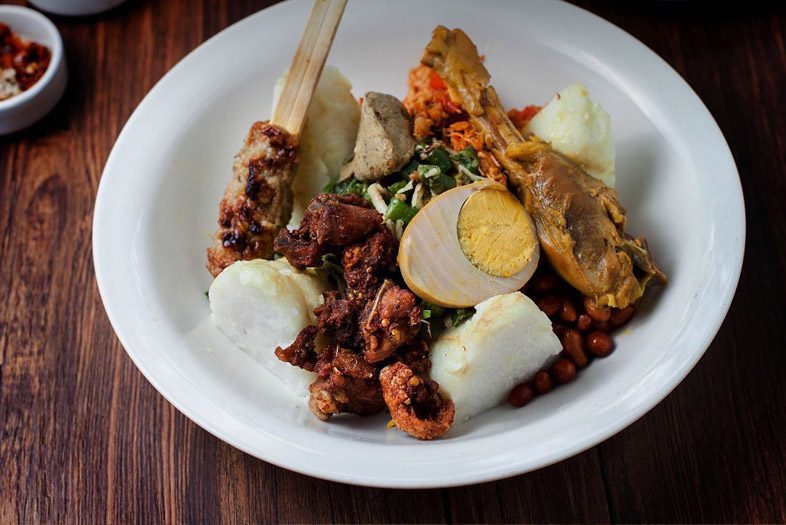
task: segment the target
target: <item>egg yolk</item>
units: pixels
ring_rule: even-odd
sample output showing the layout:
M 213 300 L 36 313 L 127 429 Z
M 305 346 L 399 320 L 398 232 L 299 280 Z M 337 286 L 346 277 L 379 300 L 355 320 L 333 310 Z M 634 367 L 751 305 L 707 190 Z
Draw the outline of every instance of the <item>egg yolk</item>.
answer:
M 463 205 L 459 213 L 457 223 L 457 234 L 461 250 L 473 265 L 484 272 L 497 277 L 510 277 L 523 270 L 531 259 L 537 246 L 537 238 L 524 208 L 517 198 L 508 191 L 491 188 L 473 192 Z

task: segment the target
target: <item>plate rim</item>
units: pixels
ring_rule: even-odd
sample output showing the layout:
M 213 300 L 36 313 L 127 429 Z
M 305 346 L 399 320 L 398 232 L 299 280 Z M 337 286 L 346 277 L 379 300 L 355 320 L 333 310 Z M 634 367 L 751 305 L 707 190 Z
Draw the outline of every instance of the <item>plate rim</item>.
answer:
M 577 6 L 560 2 L 554 4 L 556 8 L 590 20 L 606 32 L 615 33 L 627 40 L 626 44 L 638 47 L 691 98 L 697 110 L 704 114 L 708 126 L 708 136 L 723 155 L 732 176 L 728 186 L 738 220 L 733 223 L 739 227 L 733 272 L 725 276 L 724 287 L 712 321 L 707 325 L 695 352 L 676 369 L 658 391 L 637 404 L 631 414 L 608 424 L 584 441 L 543 456 L 530 464 L 520 463 L 471 472 L 452 473 L 450 477 L 424 479 L 413 477 L 388 478 L 374 475 L 360 475 L 293 463 L 277 454 L 247 446 L 190 408 L 142 363 L 140 355 L 125 332 L 123 323 L 112 297 L 108 295 L 106 280 L 111 273 L 105 264 L 105 253 L 100 241 L 105 234 L 101 218 L 105 214 L 108 189 L 111 183 L 111 171 L 139 116 L 170 77 L 191 61 L 200 50 L 222 38 L 226 38 L 242 24 L 250 24 L 255 17 L 269 16 L 274 13 L 306 2 L 297 0 L 287 0 L 250 15 L 227 27 L 199 45 L 168 71 L 145 96 L 131 115 L 118 136 L 108 157 L 99 183 L 93 215 L 92 243 L 94 268 L 100 296 L 114 331 L 130 358 L 145 377 L 163 397 L 189 419 L 211 434 L 234 447 L 272 464 L 307 475 L 329 480 L 367 486 L 390 488 L 433 488 L 458 486 L 500 479 L 539 469 L 580 453 L 598 444 L 631 425 L 664 399 L 685 378 L 709 347 L 728 313 L 740 278 L 744 255 L 746 231 L 744 200 L 738 170 L 727 142 L 715 119 L 689 84 L 662 58 L 637 39 L 622 29 L 598 16 Z M 273 433 L 265 432 L 270 439 L 277 439 Z

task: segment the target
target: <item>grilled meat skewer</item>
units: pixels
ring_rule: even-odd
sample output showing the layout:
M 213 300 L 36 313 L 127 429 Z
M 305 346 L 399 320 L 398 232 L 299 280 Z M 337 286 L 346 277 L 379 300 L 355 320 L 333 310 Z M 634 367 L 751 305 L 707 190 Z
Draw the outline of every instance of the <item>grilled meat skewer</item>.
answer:
M 304 124 L 306 112 L 316 87 L 346 4 L 346 0 L 315 0 L 271 121 L 256 122 L 252 125 L 241 149 L 235 157 L 233 165 L 233 175 L 220 203 L 218 226 L 212 246 L 207 250 L 207 269 L 216 277 L 223 269 L 236 261 L 260 258 L 270 259 L 273 255 L 273 242 L 279 230 L 285 228 L 291 217 L 294 197 L 292 187 L 293 178 L 296 170 L 298 138 Z
M 219 209 L 219 227 L 214 237 L 213 246 L 207 250 L 208 269 L 214 277 L 235 261 L 259 258 L 270 259 L 273 254 L 273 242 L 279 230 L 287 224 L 291 215 L 293 203 L 292 181 L 296 166 L 296 139 L 285 130 L 268 122 L 257 122 L 252 125 L 241 149 L 235 157 L 233 165 L 233 176 L 222 198 Z

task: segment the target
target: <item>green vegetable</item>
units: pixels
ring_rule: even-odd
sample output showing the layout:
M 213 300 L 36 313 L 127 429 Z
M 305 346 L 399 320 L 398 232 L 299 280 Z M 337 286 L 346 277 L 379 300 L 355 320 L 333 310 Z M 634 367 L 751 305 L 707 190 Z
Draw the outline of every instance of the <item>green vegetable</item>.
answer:
M 476 175 L 480 175 L 479 164 L 479 160 L 475 148 L 471 146 L 467 146 L 465 149 L 451 157 L 452 159 L 472 173 Z
M 335 193 L 335 188 L 338 182 L 339 176 L 334 176 L 336 177 L 331 178 L 328 183 L 324 186 L 323 191 L 325 193 Z
M 401 220 L 406 224 L 414 217 L 418 210 L 417 210 L 396 197 L 392 198 L 384 215 L 386 219 L 396 222 L 397 220 Z
M 475 313 L 475 309 L 471 307 L 469 308 L 449 309 L 434 304 L 427 301 L 423 301 L 421 306 L 422 308 L 422 319 L 440 318 L 447 314 L 449 315 L 452 327 L 458 326 L 469 318 Z
M 441 317 L 445 312 L 445 308 L 423 300 L 422 307 L 423 314 L 422 315 L 425 320 L 431 317 Z
M 441 170 L 443 174 L 450 172 L 453 168 L 453 164 L 451 160 L 450 155 L 445 149 L 438 148 L 434 149 L 426 156 L 425 163 L 438 166 Z
M 394 195 L 402 188 L 406 186 L 409 182 L 409 180 L 401 180 L 392 184 L 388 187 L 388 191 L 390 191 L 390 193 Z
M 416 172 L 420 163 L 413 157 L 399 172 L 403 178 L 408 179 L 411 173 Z
M 426 179 L 429 187 L 433 195 L 438 195 L 443 192 L 456 187 L 457 183 L 454 178 L 446 175 L 440 174 L 440 175 Z
M 453 310 L 450 314 L 452 326 L 455 327 L 459 325 L 476 313 L 474 308 L 470 307 L 471 308 L 461 308 Z
M 417 167 L 417 171 L 421 179 L 426 179 L 438 176 L 442 174 L 442 171 L 440 167 L 436 165 L 427 164 L 423 164 Z
M 369 184 L 358 180 L 353 177 L 351 177 L 343 181 L 339 181 L 337 176 L 325 186 L 324 191 L 327 193 L 332 193 L 342 195 L 353 194 L 368 200 L 369 199 L 367 191 Z

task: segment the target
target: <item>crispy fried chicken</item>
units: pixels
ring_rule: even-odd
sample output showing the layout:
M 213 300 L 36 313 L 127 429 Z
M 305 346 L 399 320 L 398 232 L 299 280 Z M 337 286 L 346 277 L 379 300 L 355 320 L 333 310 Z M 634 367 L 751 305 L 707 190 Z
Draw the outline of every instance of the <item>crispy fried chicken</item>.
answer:
M 423 425 L 411 424 L 412 434 L 425 440 L 436 437 L 448 429 L 453 416 L 447 419 L 437 383 L 416 378 L 418 374 L 426 374 L 430 367 L 427 343 L 420 337 L 421 309 L 413 292 L 394 282 L 397 240 L 382 222 L 382 216 L 359 197 L 322 194 L 312 200 L 298 229 L 293 231 L 281 230 L 274 245 L 297 268 L 322 266 L 324 254 L 334 254 L 341 262 L 347 290 L 343 294 L 336 290 L 323 293 L 324 303 L 315 310 L 316 324 L 305 328 L 289 347 L 275 349 L 278 359 L 317 373 L 318 377 L 310 387 L 309 409 L 323 421 L 338 413 L 368 415 L 385 409 L 378 371 L 390 363 L 405 366 L 413 385 L 420 380 L 421 388 L 412 387 L 407 393 L 415 402 L 418 417 L 438 417 L 439 423 L 428 423 L 429 430 L 423 430 Z M 318 349 L 317 337 L 322 337 L 328 342 Z M 407 424 L 403 422 L 401 428 L 409 432 Z

